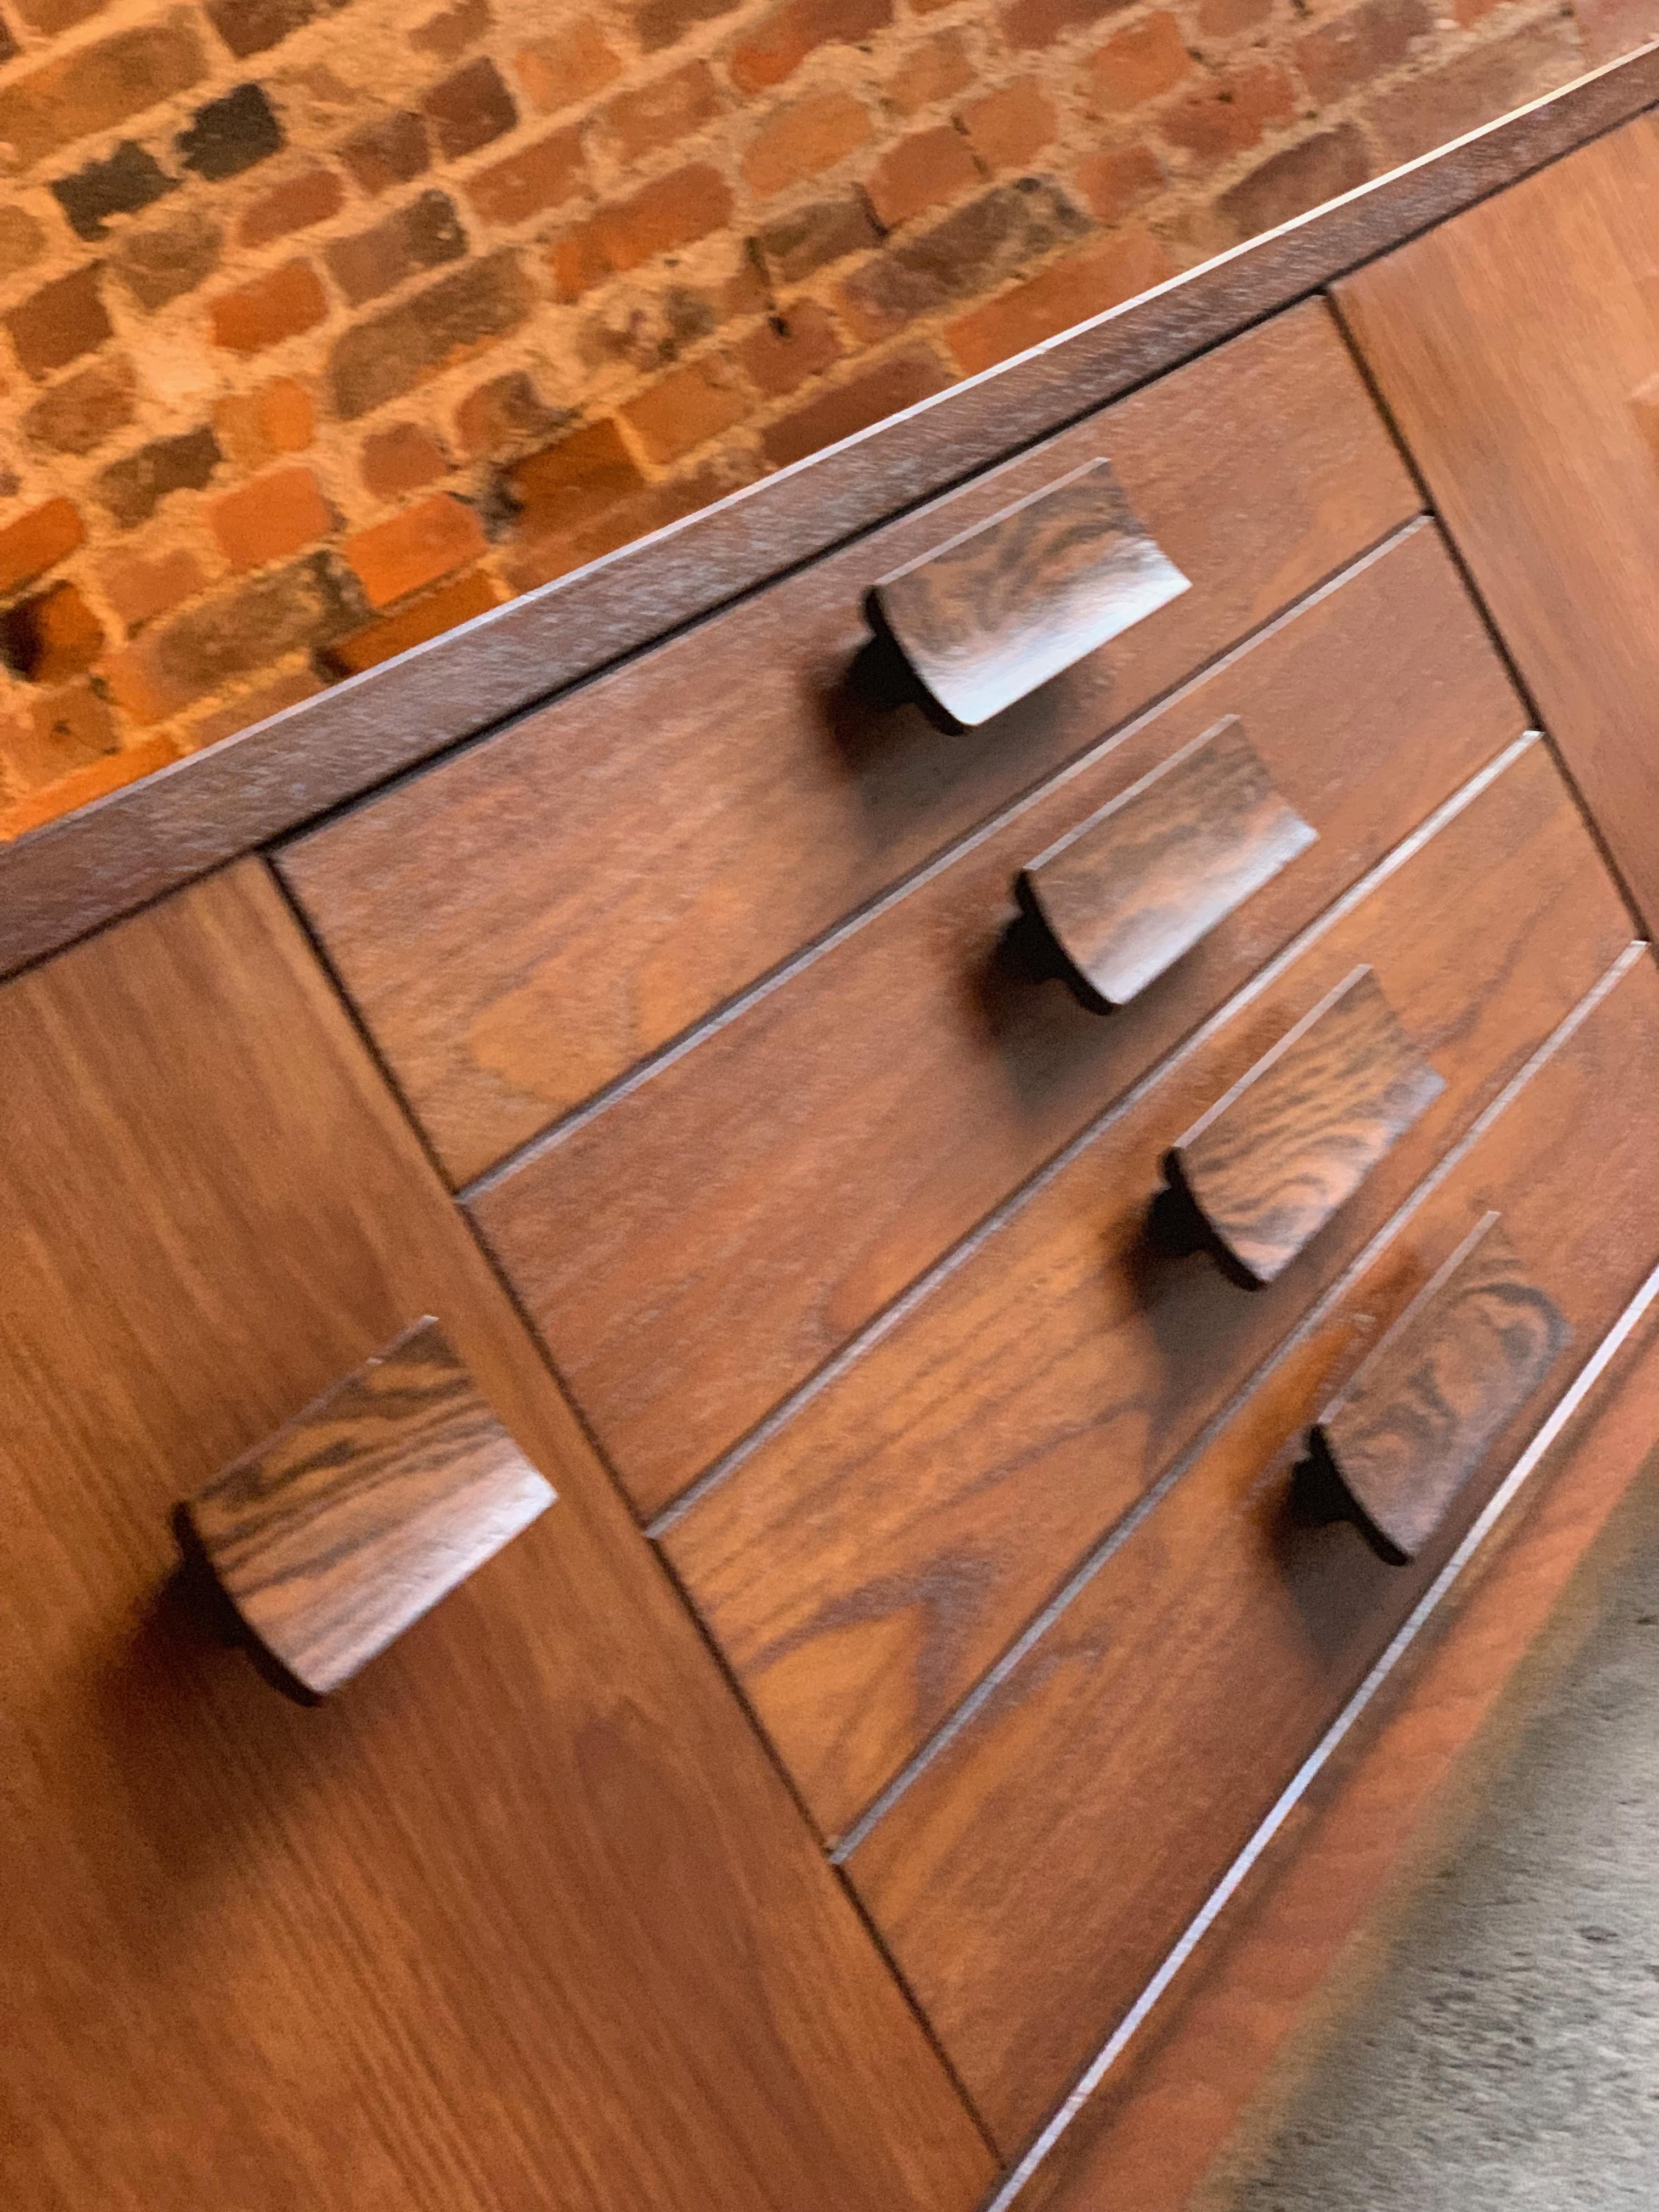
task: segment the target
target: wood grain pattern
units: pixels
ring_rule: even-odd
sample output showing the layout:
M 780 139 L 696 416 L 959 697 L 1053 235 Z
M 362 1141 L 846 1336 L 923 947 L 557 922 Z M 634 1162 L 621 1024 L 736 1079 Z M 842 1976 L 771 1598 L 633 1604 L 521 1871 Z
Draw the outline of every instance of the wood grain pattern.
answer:
M 1271 1283 L 1292 1262 L 1445 1088 L 1443 1079 L 1415 1048 L 1368 966 L 1361 964 L 1343 979 L 1169 1150 L 1164 1165 L 1171 1184 L 1190 1201 L 1224 1257 L 1251 1288 Z
M 1502 1426 L 1431 1547 L 1404 1571 L 1385 1565 L 1350 1524 L 1307 1519 L 1297 1510 L 1296 1468 L 1305 1425 L 1363 1353 L 1366 1334 L 1400 1313 L 1483 1212 L 1498 1205 L 1529 1279 L 1548 1294 L 1582 1346 L 1597 1343 L 1659 1257 L 1659 1188 L 1650 1166 L 1659 1131 L 1659 1094 L 1648 1074 L 1659 1044 L 1659 978 L 1644 956 L 1625 963 L 1621 978 L 1443 1179 L 1431 1185 L 1366 1270 L 1312 1316 L 1180 1480 L 1089 1578 L 849 1859 L 848 1870 L 1006 2152 L 1024 2142 L 1100 2048 L 1400 1622 L 1572 1371 L 1573 1353 L 1559 1355 L 1522 1407 Z
M 1418 511 L 1416 495 L 1322 303 L 1310 303 L 930 507 L 911 514 L 284 850 L 281 867 L 451 1176 L 464 1182 L 615 1079 L 1043 776 Z M 1103 454 L 1193 588 L 1027 700 L 969 734 L 942 735 L 905 694 L 889 690 L 861 611 L 865 591 L 884 573 L 1071 467 Z
M 1047 1603 L 1076 1563 L 1178 1458 L 1628 941 L 1629 921 L 1543 749 L 1535 744 L 1365 896 L 1334 914 L 1287 965 L 1204 1029 L 1150 1085 L 1097 1124 L 1052 1172 L 666 1531 L 665 1549 L 825 1834 L 842 1835 Z M 1249 1294 L 1225 1279 L 1206 1253 L 1166 1244 L 1150 1206 L 1162 1155 L 1201 1105 L 1220 1095 L 1364 956 L 1443 1070 L 1448 1088 L 1322 1237 L 1268 1289 Z
M 0 993 L 0 1675 L 1 2127 L 8 2202 L 35 2212 L 685 2212 L 973 2207 L 991 2176 L 981 2139 L 680 1604 L 629 1520 L 261 865 L 250 862 L 104 934 Z M 168 1508 L 422 1311 L 434 1312 L 507 1431 L 558 1486 L 561 1501 L 400 1638 L 344 1693 L 307 1711 L 277 1697 L 192 1617 L 175 1579 Z
M 656 1513 L 1027 1176 L 1136 1081 L 1523 726 L 1523 714 L 1431 526 L 1420 523 L 1188 690 L 1121 732 L 688 1051 L 481 1188 L 468 1206 L 548 1343 L 639 1510 Z M 1060 984 L 1036 984 L 1011 946 L 1010 879 L 1032 853 L 1141 781 L 1232 709 L 1245 716 L 1277 786 L 1322 835 L 1298 862 L 1216 928 L 1161 983 L 1105 1022 L 1085 1012 Z
M 1650 46 L 1158 289 L 1084 323 L 1061 337 L 835 447 L 303 706 L 261 723 L 0 852 L 0 975 L 10 971 L 242 852 L 286 833 L 411 766 L 842 543 L 904 505 L 938 495 L 976 470 L 1248 329 L 1327 283 L 1648 107 L 1659 94 L 1659 46 Z
M 981 724 L 1191 587 L 1133 511 L 1107 460 L 1097 457 L 915 559 L 872 586 L 866 606 L 873 627 L 893 642 L 936 704 L 960 728 Z
M 1648 115 L 1366 270 L 1338 288 L 1341 310 L 1650 927 L 1659 924 L 1659 760 L 1651 740 L 1652 702 L 1659 688 L 1659 635 L 1651 619 L 1651 579 L 1659 567 L 1659 464 L 1630 397 L 1659 367 L 1659 120 Z
M 1085 1006 L 1105 1012 L 1127 1004 L 1316 841 L 1319 833 L 1279 796 L 1237 715 L 1229 715 L 1176 754 L 1146 778 L 1073 829 L 1021 870 L 1015 888 L 1022 908 L 1036 925 L 1059 969 Z
M 1493 1435 L 1531 1393 L 1567 1341 L 1566 1325 L 1546 1293 L 1528 1282 L 1495 1212 L 1486 1214 L 1310 1431 L 1310 1455 L 1318 1474 L 1334 1486 L 1381 1558 L 1405 1565 L 1422 1553 L 1482 1459 Z
M 498 1422 L 434 1320 L 419 1321 L 181 1504 L 174 1523 L 188 1559 L 211 1575 L 281 1686 L 307 1702 L 335 1690 L 556 1501 L 554 1492 Z
M 1101 2204 L 1132 2204 L 1137 2212 L 1194 2212 L 1230 2162 L 1233 2143 L 1278 2104 L 1278 2090 L 1334 2004 L 1347 2002 L 1376 1942 L 1387 1940 L 1401 1885 L 1414 1886 L 1424 1851 L 1479 1806 L 1482 1771 L 1525 1701 L 1540 1639 L 1570 1650 L 1594 1608 L 1608 1537 L 1618 1557 L 1628 1517 L 1619 1510 L 1659 1472 L 1659 1320 L 1650 1312 L 1350 1734 L 1337 1747 L 1218 1917 L 1188 1964 L 1021 2189 L 994 2202 L 998 2212 L 1097 2212 Z

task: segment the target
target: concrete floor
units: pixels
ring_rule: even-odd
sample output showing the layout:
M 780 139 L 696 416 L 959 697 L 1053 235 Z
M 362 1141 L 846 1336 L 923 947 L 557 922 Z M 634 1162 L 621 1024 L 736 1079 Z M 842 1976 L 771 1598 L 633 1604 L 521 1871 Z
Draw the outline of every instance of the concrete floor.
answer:
M 1617 1518 L 1569 1599 L 1553 1640 L 1514 1691 L 1472 1818 L 1428 1856 L 1389 1930 L 1382 1963 L 1328 2029 L 1286 2112 L 1235 2172 L 1224 2201 L 1233 2212 L 1568 2212 L 1659 2208 L 1659 1484 L 1645 1483 Z

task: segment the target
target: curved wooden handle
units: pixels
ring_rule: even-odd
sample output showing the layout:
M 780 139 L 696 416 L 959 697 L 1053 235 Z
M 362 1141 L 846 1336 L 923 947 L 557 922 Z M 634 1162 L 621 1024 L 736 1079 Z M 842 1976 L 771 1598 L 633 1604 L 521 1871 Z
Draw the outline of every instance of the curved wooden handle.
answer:
M 1188 580 L 1169 561 L 1133 513 L 1106 460 L 1094 459 L 880 580 L 870 590 L 866 605 L 873 627 L 890 638 L 933 702 L 961 728 L 979 725 L 1188 588 Z
M 500 1425 L 434 1320 L 427 1316 L 236 1462 L 176 1510 L 174 1527 L 187 1559 L 212 1576 L 268 1675 L 291 1695 L 312 1703 L 338 1686 L 550 1504 L 556 1494 Z
M 1084 1005 L 1102 1012 L 1127 1003 L 1315 841 L 1318 834 L 1279 795 L 1237 717 L 1228 716 L 1184 747 L 1136 785 L 1064 836 L 1020 872 L 1014 888 L 1019 902 L 1039 932 L 1053 966 Z
M 1378 1554 L 1392 1564 L 1408 1564 L 1428 1545 L 1499 1429 L 1528 1399 L 1571 1338 L 1571 1331 L 1547 1295 L 1527 1282 L 1495 1212 L 1488 1212 L 1403 1314 L 1310 1431 L 1310 1455 L 1328 1493 L 1338 1497 Z
M 1260 1288 L 1280 1274 L 1444 1088 L 1443 1079 L 1417 1050 L 1393 1014 L 1369 965 L 1354 969 L 1170 1150 L 1164 1164 L 1170 1183 L 1190 1200 L 1219 1253 L 1248 1286 Z

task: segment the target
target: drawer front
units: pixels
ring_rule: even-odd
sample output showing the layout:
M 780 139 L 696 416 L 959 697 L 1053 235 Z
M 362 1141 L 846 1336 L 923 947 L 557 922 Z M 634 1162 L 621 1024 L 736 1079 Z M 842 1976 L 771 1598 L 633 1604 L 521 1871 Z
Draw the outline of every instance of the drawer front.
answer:
M 844 1834 L 1039 1611 L 1080 1559 L 1170 1466 L 1629 942 L 1629 921 L 1541 744 L 1522 745 L 1429 837 L 1412 842 L 1369 891 L 1340 902 L 1295 956 L 1249 988 L 1079 1145 L 723 1480 L 703 1492 L 663 1537 L 666 1551 L 826 1835 Z M 1361 963 L 1369 963 L 1388 1006 L 1445 1086 L 1309 1244 L 1265 1289 L 1240 1289 L 1204 1251 L 1161 1249 L 1149 1216 L 1165 1153 Z
M 1075 1594 L 975 1716 L 851 1856 L 847 1870 L 1005 2152 L 1025 2140 L 1108 2038 L 1437 1571 L 1484 1500 L 1647 1276 L 1659 1251 L 1659 1188 L 1651 1166 L 1659 1137 L 1659 983 L 1645 947 L 1639 949 L 1445 1176 L 1433 1181 L 1373 1261 L 1317 1313 L 1175 1486 Z M 1364 1357 L 1494 1210 L 1505 1247 L 1509 1342 L 1490 1331 L 1465 1381 L 1492 1392 L 1485 1449 L 1433 1540 L 1412 1567 L 1389 1566 L 1346 1521 L 1318 1521 L 1292 1494 L 1307 1429 Z M 1506 1353 L 1517 1361 L 1510 1388 L 1493 1380 Z
M 450 1176 L 465 1182 L 599 1090 L 1192 671 L 1381 539 L 1417 510 L 1417 497 L 1322 302 L 1267 325 L 942 501 L 897 522 L 287 848 L 281 867 Z M 894 693 L 862 609 L 877 580 L 1089 461 L 1104 458 L 1136 518 L 1190 586 L 1041 690 L 974 730 L 945 735 Z
M 1113 739 L 684 1054 L 482 1188 L 470 1207 L 641 1512 L 658 1512 L 1042 1164 L 1097 1115 L 1523 727 L 1523 713 L 1431 526 L 1420 523 L 1176 700 Z M 1059 981 L 1036 981 L 1008 934 L 1020 867 L 1231 714 L 1285 809 L 1318 836 L 1156 980 L 1106 1018 Z M 1192 888 L 1176 880 L 1175 914 Z

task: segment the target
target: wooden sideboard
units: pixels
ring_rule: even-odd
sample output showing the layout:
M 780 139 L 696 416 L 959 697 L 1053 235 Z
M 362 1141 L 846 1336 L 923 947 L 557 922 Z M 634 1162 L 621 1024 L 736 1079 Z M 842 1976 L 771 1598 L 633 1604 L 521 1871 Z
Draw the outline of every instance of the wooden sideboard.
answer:
M 1659 988 L 1644 923 L 1659 905 L 1659 800 L 1643 720 L 1659 524 L 1659 54 L 1645 53 L 641 546 L 0 853 L 0 1232 L 5 1827 L 0 2178 L 30 2212 L 376 2211 L 1062 2211 L 1186 2204 L 1659 1425 Z

